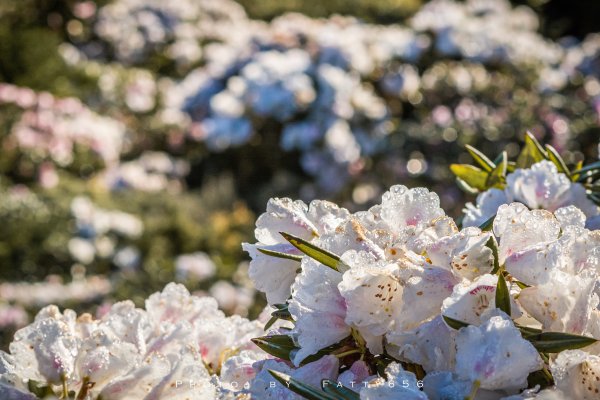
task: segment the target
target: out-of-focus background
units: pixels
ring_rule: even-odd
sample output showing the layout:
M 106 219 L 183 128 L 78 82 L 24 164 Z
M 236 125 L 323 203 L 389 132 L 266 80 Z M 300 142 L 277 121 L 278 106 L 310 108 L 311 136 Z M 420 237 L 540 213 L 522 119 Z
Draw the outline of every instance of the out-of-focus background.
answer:
M 433 0 L 175 0 L 4 0 L 0 2 L 0 347 L 43 306 L 51 303 L 101 314 L 110 303 L 128 298 L 137 303 L 172 280 L 182 282 L 199 295 L 213 295 L 227 312 L 254 316 L 264 304 L 247 279 L 247 258 L 239 243 L 253 240 L 254 222 L 271 196 L 333 200 L 353 210 L 370 207 L 390 185 L 425 186 L 439 193 L 444 208 L 457 217 L 467 198 L 456 186 L 447 166 L 453 162 L 470 162 L 463 145 L 472 144 L 492 157 L 504 148 L 514 157 L 526 130 L 560 150 L 567 162 L 596 159 L 600 128 L 600 26 L 600 2 L 556 0 Z

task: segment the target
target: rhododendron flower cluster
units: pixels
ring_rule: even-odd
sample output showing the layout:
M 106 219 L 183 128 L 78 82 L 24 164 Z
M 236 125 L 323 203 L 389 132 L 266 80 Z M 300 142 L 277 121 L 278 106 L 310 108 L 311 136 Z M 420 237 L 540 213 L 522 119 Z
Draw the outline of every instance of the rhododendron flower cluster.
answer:
M 351 213 L 328 202 L 314 201 L 308 204 L 287 199 L 272 199 L 256 224 L 257 243 L 243 245 L 252 257 L 250 276 L 276 309 L 272 318 L 287 318 L 291 323 L 289 361 L 297 366 L 328 354 L 337 355 L 342 373 L 356 362 L 366 362 L 368 374 L 382 373 L 378 366 L 389 364 L 385 373 L 363 388 L 344 388 L 360 393 L 360 399 L 408 398 L 412 399 L 545 398 L 559 394 L 567 398 L 598 398 L 581 381 L 596 379 L 591 375 L 598 356 L 598 284 L 600 235 L 585 228 L 588 217 L 597 215 L 597 207 L 588 197 L 584 185 L 573 183 L 549 161 L 540 161 L 528 169 L 517 169 L 506 177 L 506 187 L 502 201 L 486 207 L 494 218 L 491 223 L 460 228 L 440 209 L 438 196 L 423 188 L 409 189 L 398 184 L 384 194 L 381 203 L 366 211 Z M 294 384 L 297 394 L 322 386 L 326 398 L 327 386 L 300 382 L 281 368 L 284 375 L 272 373 Z M 267 334 L 260 343 L 265 350 L 274 352 Z
M 506 186 L 504 190 L 492 188 L 480 194 L 477 198 L 476 204 L 468 203 L 465 210 L 465 216 L 463 223 L 467 226 L 476 226 L 480 225 L 493 216 L 500 205 L 515 202 L 519 202 L 533 209 L 539 208 L 554 211 L 562 207 L 572 205 L 577 207 L 589 218 L 591 223 L 596 223 L 600 210 L 587 196 L 584 186 L 578 183 L 571 182 L 566 175 L 558 173 L 556 166 L 551 162 L 544 160 L 526 169 L 519 169 L 507 175 L 506 180 Z
M 40 311 L 32 324 L 18 331 L 10 347 L 10 353 L 0 353 L 0 398 L 36 399 L 30 392 L 51 394 L 64 397 L 77 395 L 79 399 L 139 399 L 148 398 L 181 399 L 215 399 L 221 390 L 227 391 L 226 383 L 241 372 L 228 366 L 238 360 L 257 360 L 264 357 L 249 339 L 264 333 L 261 324 L 237 316 L 227 317 L 219 310 L 214 299 L 191 296 L 182 285 L 170 284 L 161 292 L 155 294 L 146 300 L 145 309 L 137 309 L 131 301 L 117 303 L 98 320 L 87 314 L 77 316 L 71 309 L 60 312 L 56 306 L 48 306 Z

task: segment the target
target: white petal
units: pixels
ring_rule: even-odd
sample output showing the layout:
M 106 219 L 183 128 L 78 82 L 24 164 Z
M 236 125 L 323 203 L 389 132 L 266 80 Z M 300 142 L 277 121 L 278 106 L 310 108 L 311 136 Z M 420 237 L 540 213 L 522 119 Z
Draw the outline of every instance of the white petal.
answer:
M 522 250 L 531 245 L 556 240 L 560 232 L 560 225 L 552 213 L 545 210 L 537 210 L 529 211 L 523 204 L 517 203 L 513 203 L 509 205 L 503 205 L 499 207 L 497 215 L 494 221 L 493 228 L 495 234 L 499 239 L 499 260 L 502 265 L 506 258 L 512 254 Z
M 440 315 L 432 320 L 424 323 L 417 328 L 410 331 L 401 332 L 395 331 L 387 335 L 388 342 L 393 345 L 388 351 L 397 358 L 405 359 L 409 361 L 423 366 L 426 372 L 448 370 L 453 369 L 455 353 L 455 345 L 454 340 L 457 331 L 447 326 Z
M 426 252 L 433 265 L 439 266 L 453 271 L 457 276 L 471 280 L 478 276 L 491 272 L 494 265 L 492 250 L 485 246 L 491 235 L 489 232 L 483 232 L 479 229 L 474 227 L 469 227 L 454 235 L 442 238 L 427 247 Z
M 556 387 L 564 392 L 565 398 L 583 400 L 599 399 L 600 385 L 600 357 L 589 354 L 581 350 L 567 350 L 560 353 L 551 365 L 551 371 L 555 381 Z
M 537 351 L 530 342 L 523 339 L 520 332 L 507 316 L 494 316 L 479 327 L 471 325 L 460 329 L 456 338 L 456 373 L 462 379 L 481 382 L 481 388 L 493 390 L 501 389 L 510 390 L 517 390 L 527 386 L 527 376 L 532 372 L 542 368 L 543 363 Z
M 342 278 L 341 274 L 309 258 L 305 258 L 302 263 L 302 273 L 297 277 L 292 289 L 292 299 L 289 305 L 289 311 L 296 322 L 295 329 L 297 340 L 301 348 L 294 358 L 294 364 L 298 364 L 305 358 L 323 348 L 338 342 L 350 334 L 350 328 L 344 321 L 346 314 L 346 304 L 344 299 L 340 294 L 337 287 Z
M 504 191 L 497 189 L 491 189 L 478 195 L 476 201 L 476 206 L 471 203 L 467 203 L 464 210 L 463 227 L 469 227 L 473 226 L 476 227 L 481 225 L 495 215 L 498 209 L 502 204 L 506 204 L 508 200 Z
M 519 302 L 525 310 L 541 323 L 545 330 L 574 333 L 581 334 L 586 328 L 591 311 L 598 305 L 598 299 L 594 292 L 596 281 L 595 277 L 587 277 L 579 275 L 572 275 L 559 271 L 553 271 L 550 280 L 544 284 L 523 289 L 519 296 Z
M 495 275 L 486 274 L 471 282 L 466 280 L 455 286 L 452 295 L 443 301 L 442 310 L 442 315 L 471 324 L 479 325 L 481 321 L 481 317 L 486 310 L 495 307 L 495 293 L 498 277 Z
M 438 195 L 423 188 L 408 189 L 405 186 L 397 185 L 391 187 L 389 191 L 384 193 L 381 208 L 381 218 L 392 231 L 396 232 L 403 228 L 410 226 L 416 226 L 428 224 L 434 220 L 445 215 L 444 211 L 440 207 L 440 201 Z
M 202 298 L 190 295 L 189 291 L 182 284 L 169 283 L 163 290 L 150 296 L 146 301 L 146 310 L 150 319 L 153 324 L 158 325 L 162 322 L 172 322 L 187 321 L 191 323 L 202 319 L 219 318 L 223 316 L 222 312 L 218 310 L 218 305 L 215 299 L 206 297 Z
M 360 400 L 385 400 L 392 399 L 415 400 L 428 400 L 427 396 L 417 385 L 417 380 L 414 374 L 403 370 L 399 363 L 391 363 L 386 369 L 387 381 L 382 378 L 377 378 L 369 382 L 367 387 L 363 387 L 360 391 Z
M 385 335 L 390 329 L 401 310 L 402 286 L 397 275 L 399 268 L 397 264 L 387 264 L 383 262 L 377 262 L 364 253 L 346 252 L 342 260 L 352 268 L 344 273 L 342 282 L 338 286 L 341 294 L 346 301 L 347 307 L 346 323 L 354 325 L 369 332 L 373 336 Z
M 273 257 L 262 253 L 258 249 L 259 247 L 264 248 L 271 249 L 275 246 L 259 246 L 243 243 L 243 249 L 249 254 L 252 259 L 248 270 L 249 276 L 257 290 L 265 293 L 269 304 L 280 304 L 285 303 L 291 292 L 291 286 L 295 279 L 300 265 L 297 261 Z M 295 248 L 289 248 L 284 252 L 292 254 L 296 253 Z M 277 251 L 283 250 L 278 247 Z

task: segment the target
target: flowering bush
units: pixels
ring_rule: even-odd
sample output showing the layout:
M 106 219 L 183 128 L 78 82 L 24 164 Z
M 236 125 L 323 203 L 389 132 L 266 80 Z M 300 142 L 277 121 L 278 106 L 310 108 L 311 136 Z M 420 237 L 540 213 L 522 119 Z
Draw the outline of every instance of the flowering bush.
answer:
M 481 167 L 452 166 L 464 188 L 486 190 L 488 186 L 501 187 L 508 200 L 498 203 L 482 225 L 460 227 L 441 209 L 438 195 L 425 189 L 395 185 L 383 195 L 381 203 L 355 214 L 330 202 L 315 200 L 308 204 L 286 198 L 272 198 L 256 223 L 256 243 L 242 245 L 251 256 L 248 274 L 257 289 L 265 293 L 269 304 L 258 320 L 251 321 L 236 315 L 225 318 L 214 299 L 192 296 L 182 285 L 170 284 L 147 299 L 143 310 L 126 300 L 101 311 L 96 318 L 49 306 L 40 311 L 32 324 L 16 332 L 8 353 L 0 353 L 0 394 L 6 398 L 138 399 L 143 398 L 196 399 L 231 398 L 316 399 L 508 399 L 597 398 L 600 327 L 598 283 L 600 232 L 586 228 L 589 215 L 597 215 L 594 192 L 598 163 L 570 170 L 552 146 L 543 149 L 531 135 L 516 163 L 509 162 L 505 153 L 494 162 L 475 149 L 469 149 Z M 187 273 L 211 267 L 192 267 L 193 263 L 208 263 L 200 254 L 182 256 L 178 262 Z

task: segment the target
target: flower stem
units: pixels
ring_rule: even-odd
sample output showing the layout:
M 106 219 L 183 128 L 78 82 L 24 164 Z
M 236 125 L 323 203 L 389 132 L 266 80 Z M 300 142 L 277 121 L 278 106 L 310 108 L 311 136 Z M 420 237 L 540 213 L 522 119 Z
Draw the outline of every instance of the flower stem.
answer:
M 62 374 L 61 376 L 62 388 L 62 398 L 64 399 L 68 399 L 69 396 L 68 393 L 67 379 L 65 374 Z
M 338 358 L 340 358 L 353 354 L 361 353 L 361 350 L 359 349 L 355 349 L 351 350 L 337 354 L 333 354 Z
M 76 400 L 85 400 L 87 397 L 90 388 L 94 386 L 94 383 L 90 382 L 90 380 L 89 376 L 85 376 L 82 381 L 81 389 L 80 390 L 76 397 Z
M 465 398 L 465 400 L 474 400 L 477 392 L 480 387 L 481 383 L 479 380 L 476 380 L 473 384 L 471 391 L 468 397 Z

